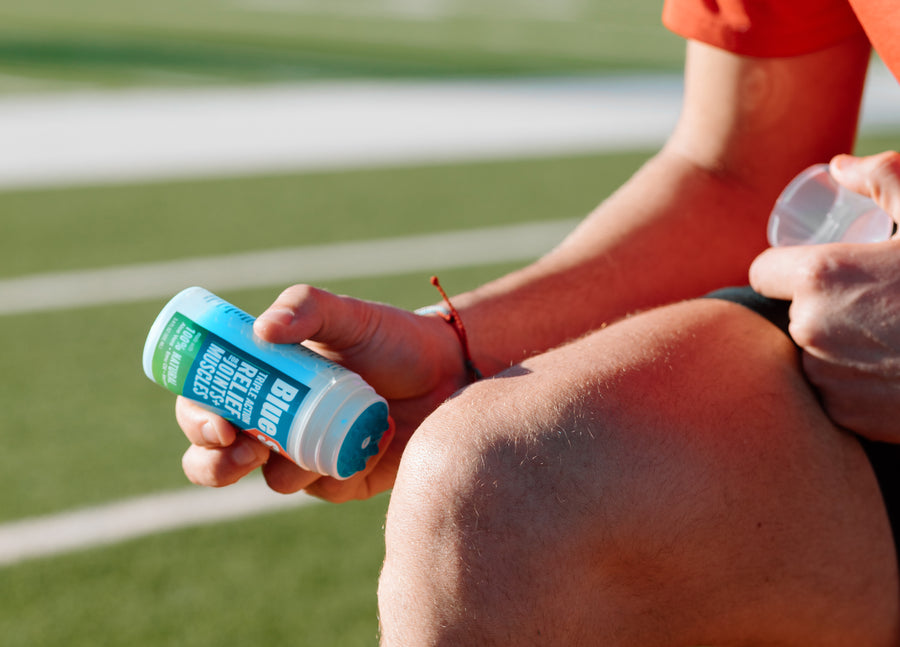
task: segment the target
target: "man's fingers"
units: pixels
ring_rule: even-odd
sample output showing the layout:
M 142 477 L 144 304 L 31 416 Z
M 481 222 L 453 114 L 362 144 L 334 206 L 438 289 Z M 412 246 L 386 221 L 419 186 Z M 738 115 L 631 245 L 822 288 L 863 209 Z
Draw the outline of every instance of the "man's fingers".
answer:
M 226 447 L 233 443 L 238 433 L 235 427 L 219 416 L 212 413 L 183 396 L 177 396 L 176 401 L 176 420 L 179 425 L 191 443 L 198 446 L 210 448 Z
M 269 450 L 256 440 L 240 434 L 229 447 L 211 448 L 191 445 L 185 453 L 182 460 L 183 471 L 190 481 L 196 484 L 212 487 L 222 487 L 234 483 L 265 463 L 269 457 Z
M 892 216 L 895 222 L 900 222 L 900 153 L 888 151 L 879 154 L 865 157 L 856 157 L 849 155 L 839 155 L 831 160 L 830 171 L 836 181 L 856 192 L 870 197 L 883 209 Z
M 294 493 L 304 489 L 323 477 L 319 474 L 304 470 L 297 465 L 280 455 L 273 453 L 268 461 L 263 467 L 263 475 L 268 485 L 272 490 L 284 494 Z
M 751 265 L 749 272 L 749 279 L 752 288 L 764 296 L 776 299 L 792 300 L 805 267 L 813 254 L 819 251 L 811 247 L 797 246 L 796 247 L 774 248 L 765 251 L 756 258 Z

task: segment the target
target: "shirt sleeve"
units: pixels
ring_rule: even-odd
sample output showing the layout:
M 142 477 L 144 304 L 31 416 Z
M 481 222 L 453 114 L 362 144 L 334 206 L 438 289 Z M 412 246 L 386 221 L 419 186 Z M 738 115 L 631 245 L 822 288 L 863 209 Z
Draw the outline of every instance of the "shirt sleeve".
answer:
M 663 23 L 669 29 L 684 38 L 703 42 L 740 55 L 763 57 L 793 56 L 817 51 L 863 33 L 862 29 L 850 5 L 844 0 L 664 0 Z

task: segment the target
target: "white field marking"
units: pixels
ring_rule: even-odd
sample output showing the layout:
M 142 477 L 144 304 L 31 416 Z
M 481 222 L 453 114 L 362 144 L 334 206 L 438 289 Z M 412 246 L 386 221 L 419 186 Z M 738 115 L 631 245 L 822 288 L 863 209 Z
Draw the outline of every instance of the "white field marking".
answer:
M 321 82 L 242 88 L 149 89 L 24 95 L 0 99 L 0 189 L 232 176 L 273 172 L 296 172 L 414 164 L 631 149 L 657 146 L 674 126 L 680 107 L 681 83 L 677 77 L 661 76 L 647 78 L 459 81 L 395 81 Z
M 318 500 L 304 494 L 282 495 L 271 491 L 261 478 L 250 477 L 223 489 L 215 489 L 196 487 L 170 492 L 154 494 L 117 502 L 7 523 L 0 526 L 0 567 L 32 559 L 120 542 L 165 531 L 226 521 L 309 504 Z
M 548 251 L 576 226 L 578 219 L 518 224 L 384 239 L 234 254 L 223 256 L 96 269 L 32 275 L 0 280 L 0 315 L 20 314 L 170 297 L 185 287 L 198 284 L 213 291 L 276 286 L 363 277 L 372 277 L 424 271 L 428 273 L 458 267 L 532 260 Z
M 299 14 L 310 14 L 357 18 L 389 18 L 412 21 L 437 21 L 462 14 L 457 7 L 451 7 L 451 3 L 447 0 L 389 0 L 377 3 L 322 0 L 234 0 L 228 4 L 239 9 L 251 12 L 265 12 Z
M 586 17 L 585 0 L 557 0 L 551 3 L 544 0 L 493 1 L 475 0 L 383 0 L 377 3 L 366 0 L 233 0 L 230 5 L 249 11 L 257 11 L 354 17 L 358 18 L 369 17 L 398 19 L 412 21 L 435 21 L 465 17 L 492 17 L 506 21 L 527 19 L 534 20 L 575 21 Z
M 0 189 L 232 176 L 277 172 L 314 171 L 654 148 L 663 142 L 678 119 L 682 92 L 680 76 L 659 76 L 530 80 L 318 82 L 242 88 L 147 89 L 95 92 L 85 91 L 0 97 Z M 864 130 L 896 129 L 900 122 L 900 88 L 882 65 L 875 64 L 867 87 L 861 123 Z

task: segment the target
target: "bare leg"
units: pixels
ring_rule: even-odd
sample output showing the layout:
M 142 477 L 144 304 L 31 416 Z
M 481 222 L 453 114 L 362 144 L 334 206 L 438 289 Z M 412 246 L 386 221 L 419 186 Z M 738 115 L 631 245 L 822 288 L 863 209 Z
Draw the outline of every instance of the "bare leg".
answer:
M 407 450 L 392 497 L 386 529 L 386 559 L 379 590 L 384 645 L 408 647 L 423 645 L 605 645 L 712 645 L 883 646 L 900 644 L 897 568 L 891 534 L 874 476 L 857 442 L 828 423 L 798 371 L 794 347 L 782 333 L 756 315 L 735 304 L 706 300 L 662 308 L 627 320 L 466 389 L 427 420 Z

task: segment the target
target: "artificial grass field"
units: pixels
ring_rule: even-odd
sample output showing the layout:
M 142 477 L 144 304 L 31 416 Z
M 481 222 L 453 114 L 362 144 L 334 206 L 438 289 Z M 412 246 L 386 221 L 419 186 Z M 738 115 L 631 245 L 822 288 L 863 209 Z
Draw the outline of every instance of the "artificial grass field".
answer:
M 132 541 L 124 544 L 5 567 L 0 591 L 0 634 L 3 645 L 246 645 L 279 644 L 372 645 L 376 642 L 375 584 L 383 547 L 381 530 L 387 497 L 341 506 L 317 506 Z M 5 232 L 0 277 L 88 267 L 354 238 L 365 238 L 582 215 L 633 171 L 647 155 L 627 154 L 208 181 L 0 193 Z M 186 444 L 173 419 L 173 397 L 145 378 L 139 363 L 146 331 L 163 303 L 159 301 L 0 317 L 4 373 L 8 376 L 1 394 L 3 452 L 0 456 L 0 520 L 13 520 L 188 485 L 179 466 Z M 325 283 L 335 291 L 412 308 L 437 299 L 426 274 Z M 458 292 L 509 270 L 512 266 L 488 266 L 440 272 L 445 287 Z M 221 293 L 249 312 L 260 312 L 284 285 L 267 289 Z M 303 277 L 285 277 L 285 286 Z
M 388 0 L 344 0 L 295 2 L 276 0 L 113 1 L 0 0 L 0 92 L 134 85 L 188 85 L 343 77 L 532 75 L 678 69 L 683 45 L 658 25 L 660 2 L 617 0 L 570 4 L 577 19 L 541 16 L 544 0 L 455 0 L 446 15 L 412 17 Z M 636 153 L 216 180 L 0 192 L 0 278 L 242 251 L 582 216 L 624 180 L 650 153 Z M 364 502 L 315 506 L 167 534 L 1 568 L 0 577 L 0 643 L 3 647 L 305 645 L 350 647 L 376 644 L 375 584 L 382 552 L 382 527 L 387 496 Z M 163 301 L 0 317 L 2 388 L 0 392 L 0 523 L 188 485 L 179 467 L 185 442 L 173 419 L 174 397 L 148 381 L 139 366 L 144 337 Z M 331 290 L 411 308 L 436 301 L 425 274 L 325 283 Z M 441 271 L 442 284 L 454 293 L 512 269 L 498 265 Z M 284 286 L 304 280 L 298 275 L 268 289 L 220 293 L 250 313 L 260 312 Z M 864 140 L 862 151 L 898 147 L 898 137 Z
M 65 646 L 70 647 L 138 646 L 209 647 L 283 645 L 328 645 L 358 647 L 376 644 L 375 588 L 382 551 L 381 533 L 386 496 L 362 503 L 351 503 L 340 507 L 321 505 L 236 522 L 169 533 L 111 547 L 6 567 L 2 570 L 0 632 L 5 647 Z

